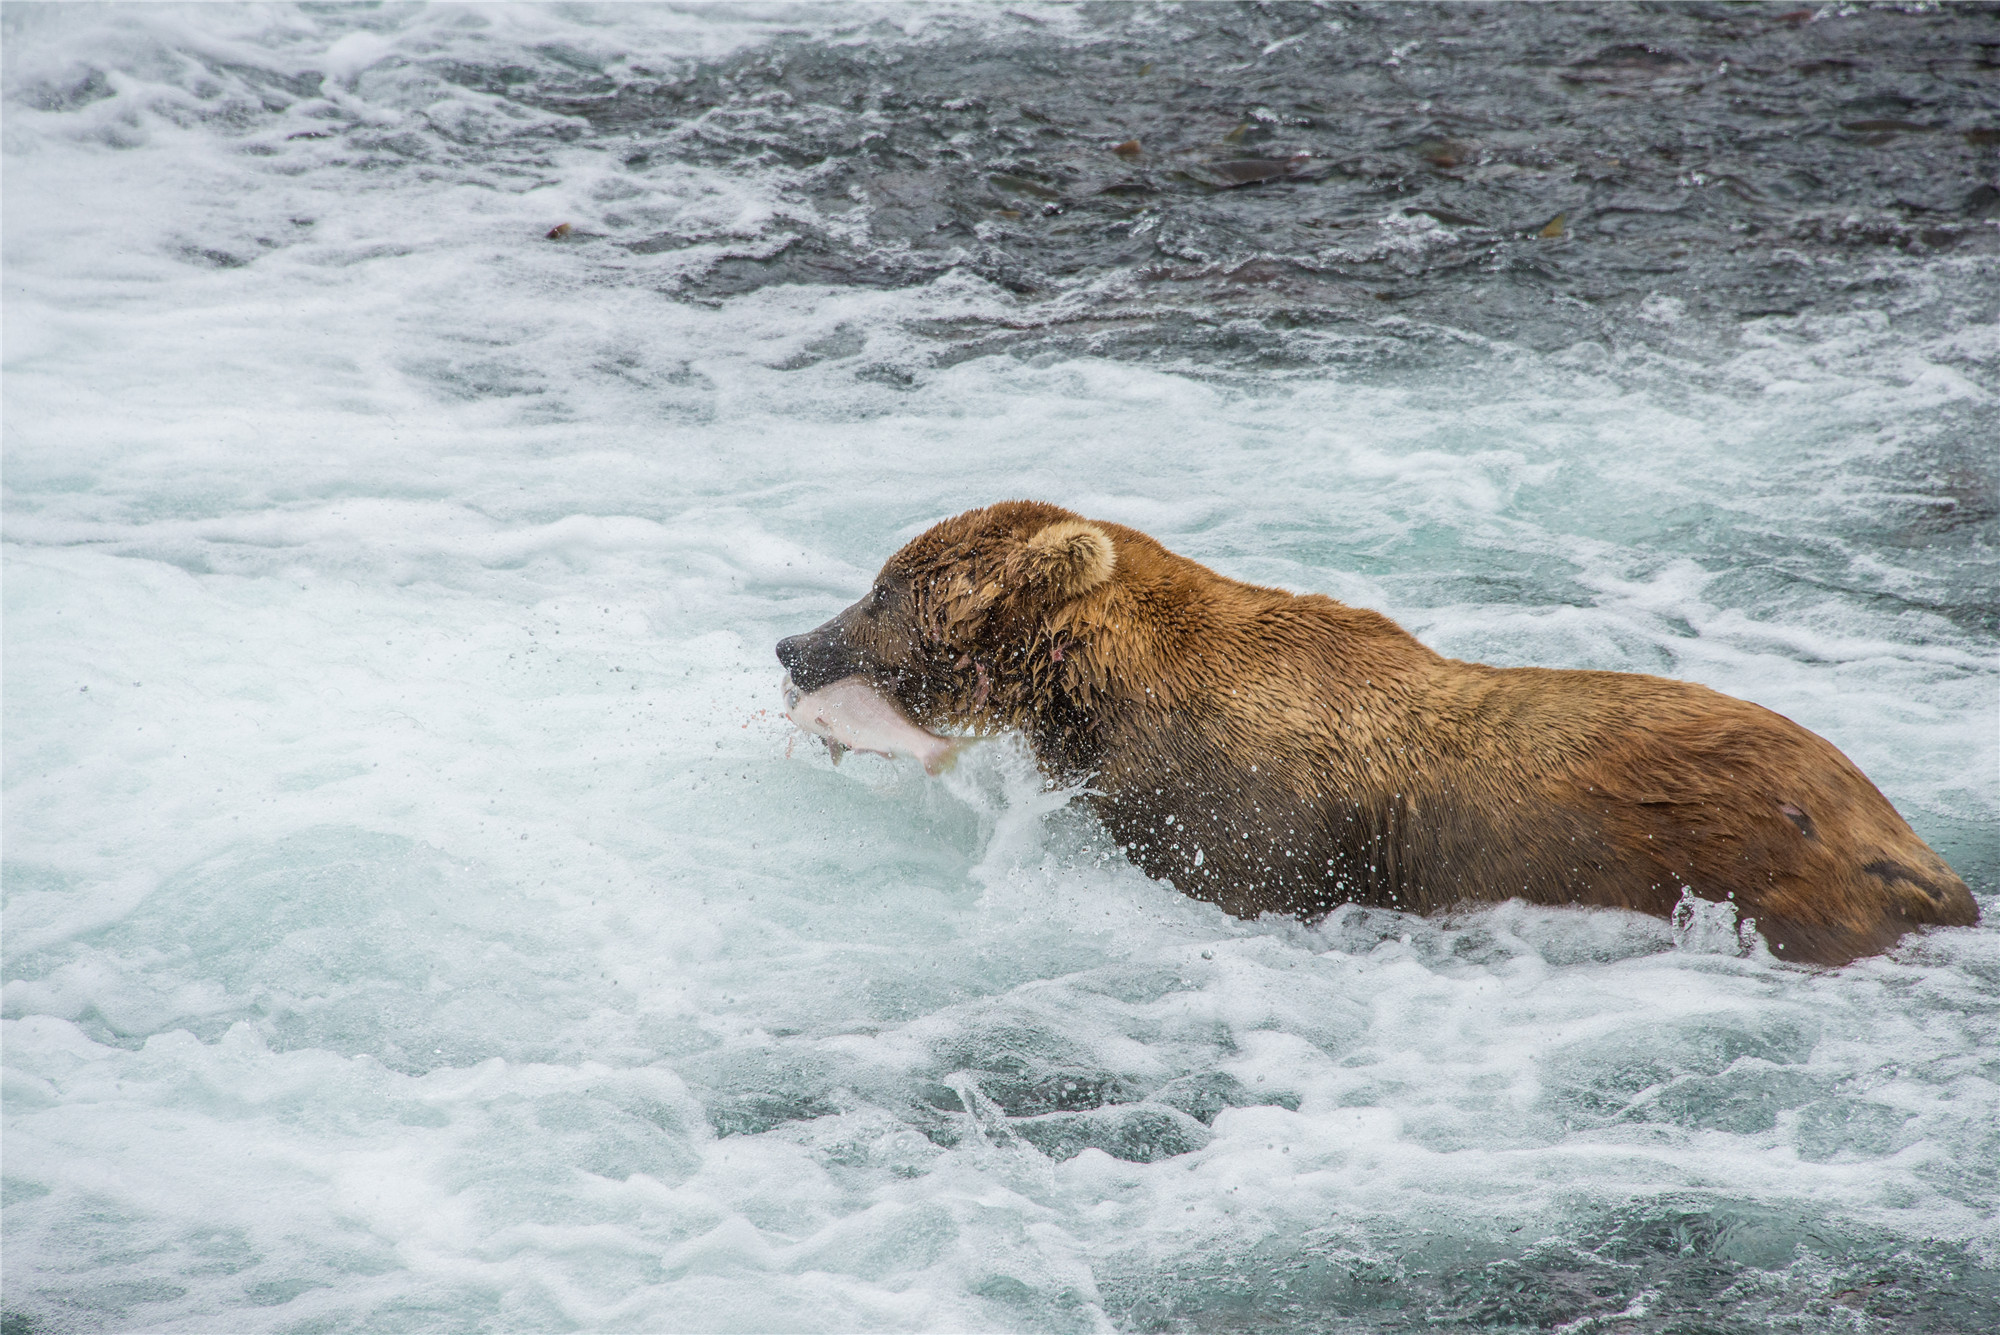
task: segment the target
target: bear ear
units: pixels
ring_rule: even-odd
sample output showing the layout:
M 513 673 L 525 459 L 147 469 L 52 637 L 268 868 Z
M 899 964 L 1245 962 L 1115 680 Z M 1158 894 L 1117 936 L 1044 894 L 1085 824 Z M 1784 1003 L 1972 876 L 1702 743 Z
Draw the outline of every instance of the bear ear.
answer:
M 1067 520 L 1050 523 L 1027 539 L 1019 559 L 1020 572 L 1028 581 L 1048 589 L 1064 602 L 1084 594 L 1109 580 L 1116 566 L 1116 552 L 1112 539 L 1103 529 L 1086 521 Z

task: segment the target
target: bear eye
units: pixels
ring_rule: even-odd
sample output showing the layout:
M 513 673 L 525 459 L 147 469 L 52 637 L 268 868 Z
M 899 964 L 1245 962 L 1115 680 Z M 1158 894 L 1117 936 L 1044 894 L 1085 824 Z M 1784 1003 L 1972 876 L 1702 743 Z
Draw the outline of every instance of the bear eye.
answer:
M 872 590 L 867 610 L 873 612 L 881 610 L 886 604 L 889 598 L 889 590 L 886 584 L 877 583 Z

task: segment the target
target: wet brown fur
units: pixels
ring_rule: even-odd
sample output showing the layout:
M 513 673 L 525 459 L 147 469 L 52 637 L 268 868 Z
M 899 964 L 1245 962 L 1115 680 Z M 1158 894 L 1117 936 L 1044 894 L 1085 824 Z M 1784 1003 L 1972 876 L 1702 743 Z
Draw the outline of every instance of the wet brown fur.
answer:
M 1006 502 L 941 522 L 889 559 L 870 597 L 811 634 L 786 641 L 779 652 L 807 690 L 854 671 L 867 675 L 926 727 L 1024 731 L 1044 765 L 1061 780 L 1085 780 L 1108 828 L 1142 869 L 1239 916 L 1274 911 L 1310 916 L 1349 901 L 1427 912 L 1517 896 L 1536 903 L 1615 906 L 1668 916 L 1683 893 L 1734 902 L 1781 958 L 1832 965 L 1885 949 L 1914 925 L 1976 923 L 1978 908 L 1964 884 L 1836 747 L 1777 714 L 1690 683 L 1627 673 L 1497 668 L 1443 658 L 1378 613 L 1227 579 L 1169 551 L 1143 533 L 1036 502 Z

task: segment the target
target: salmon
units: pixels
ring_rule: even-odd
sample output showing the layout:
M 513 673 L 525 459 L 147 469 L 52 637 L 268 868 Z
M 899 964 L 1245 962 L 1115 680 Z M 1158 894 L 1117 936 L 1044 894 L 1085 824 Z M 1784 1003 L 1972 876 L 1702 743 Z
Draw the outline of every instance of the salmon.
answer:
M 787 673 L 782 685 L 786 716 L 799 728 L 824 740 L 836 765 L 848 749 L 892 758 L 903 757 L 918 759 L 928 774 L 935 776 L 950 768 L 968 740 L 942 737 L 916 726 L 894 702 L 877 692 L 860 676 L 845 677 L 808 694 L 800 691 Z

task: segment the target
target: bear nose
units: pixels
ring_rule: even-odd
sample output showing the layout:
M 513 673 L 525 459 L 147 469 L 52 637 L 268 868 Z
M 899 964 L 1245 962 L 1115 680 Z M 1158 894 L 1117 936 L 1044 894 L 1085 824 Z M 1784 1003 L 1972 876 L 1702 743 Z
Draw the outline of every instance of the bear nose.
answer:
M 812 692 L 854 672 L 857 667 L 837 644 L 829 644 L 823 632 L 811 632 L 781 639 L 776 648 L 777 657 L 790 674 L 794 684 L 804 692 Z
M 781 663 L 793 674 L 795 680 L 807 654 L 806 635 L 796 635 L 779 640 L 776 649 L 776 654 Z

